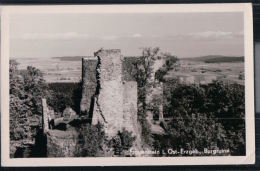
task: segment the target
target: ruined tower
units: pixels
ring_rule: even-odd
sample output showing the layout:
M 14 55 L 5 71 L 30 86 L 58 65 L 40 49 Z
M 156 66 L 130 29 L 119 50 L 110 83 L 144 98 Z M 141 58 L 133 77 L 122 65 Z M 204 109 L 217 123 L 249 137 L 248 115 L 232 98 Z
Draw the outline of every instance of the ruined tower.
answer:
M 88 115 L 91 107 L 91 99 L 95 94 L 96 89 L 97 85 L 96 75 L 97 59 L 94 57 L 87 57 L 82 59 L 82 97 L 80 106 L 81 112 L 84 115 Z
M 121 129 L 123 121 L 123 96 L 122 73 L 122 66 L 121 55 L 120 50 L 101 50 L 97 52 L 96 51 L 95 55 L 98 59 L 99 65 L 97 68 L 97 85 L 99 89 L 96 91 L 95 106 L 93 113 L 93 118 L 92 123 L 95 124 L 98 122 L 104 123 L 106 133 L 110 136 L 116 135 L 117 131 Z
M 98 52 L 94 53 L 94 57 L 84 58 L 83 60 L 82 77 L 83 85 L 81 107 L 81 111 L 87 112 L 90 118 L 92 124 L 102 123 L 104 126 L 104 130 L 108 137 L 112 137 L 116 135 L 120 131 L 124 128 L 129 131 L 130 131 L 137 137 L 137 141 L 140 141 L 140 136 L 138 123 L 137 118 L 137 83 L 134 81 L 125 80 L 124 73 L 123 61 L 124 57 L 121 55 L 121 51 L 118 49 L 112 49 L 110 50 L 99 50 Z

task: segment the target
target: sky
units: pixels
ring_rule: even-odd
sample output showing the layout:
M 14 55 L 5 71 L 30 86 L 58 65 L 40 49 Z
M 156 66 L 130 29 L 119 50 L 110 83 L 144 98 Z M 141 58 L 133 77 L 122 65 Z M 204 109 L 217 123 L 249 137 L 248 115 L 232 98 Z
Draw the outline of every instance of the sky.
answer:
M 11 57 L 18 58 L 37 58 L 48 57 L 71 56 L 92 56 L 94 52 L 101 48 L 106 49 L 112 49 L 110 48 L 121 49 L 123 56 L 140 55 L 143 47 L 159 47 L 164 52 L 169 52 L 181 58 L 186 57 L 192 57 L 208 55 L 219 55 L 240 56 L 244 56 L 243 13 L 238 12 L 226 13 L 151 13 L 143 14 L 139 13 L 131 14 L 107 14 L 103 13 L 93 14 L 49 14 L 45 13 L 39 14 L 13 14 L 10 18 L 10 49 Z

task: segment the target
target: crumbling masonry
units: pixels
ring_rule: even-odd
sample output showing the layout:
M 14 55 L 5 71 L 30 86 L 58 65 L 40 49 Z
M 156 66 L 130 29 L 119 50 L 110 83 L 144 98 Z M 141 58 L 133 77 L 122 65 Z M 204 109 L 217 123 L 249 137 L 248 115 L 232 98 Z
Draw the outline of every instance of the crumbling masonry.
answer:
M 111 50 L 101 50 L 95 53 L 94 52 L 94 57 L 83 58 L 82 63 L 82 89 L 81 112 L 87 115 L 91 120 L 92 124 L 102 123 L 104 125 L 106 134 L 110 137 L 112 137 L 116 135 L 118 131 L 120 131 L 124 128 L 129 131 L 133 132 L 133 135 L 137 136 L 137 140 L 140 139 L 140 133 L 138 124 L 137 119 L 137 82 L 127 79 L 124 71 L 125 69 L 123 63 L 124 59 L 122 55 L 120 50 L 116 49 Z
M 137 118 L 137 106 L 138 92 L 137 83 L 128 70 L 132 65 L 131 61 L 137 59 L 130 57 L 122 57 L 120 49 L 114 49 L 110 50 L 100 50 L 95 53 L 93 57 L 87 57 L 82 59 L 82 97 L 80 106 L 81 112 L 79 117 L 72 109 L 68 108 L 63 112 L 63 117 L 55 118 L 53 110 L 49 110 L 45 99 L 42 100 L 43 108 L 43 128 L 44 132 L 47 137 L 47 156 L 60 156 L 73 157 L 76 149 L 77 137 L 77 131 L 72 129 L 65 131 L 54 129 L 51 128 L 64 123 L 66 126 L 75 119 L 80 120 L 87 120 L 94 125 L 100 123 L 104 125 L 104 130 L 108 138 L 111 138 L 117 135 L 118 131 L 122 131 L 124 128 L 128 131 L 132 132 L 132 135 L 136 136 L 136 140 L 133 147 L 139 149 L 141 145 L 141 128 Z M 158 93 L 162 93 L 162 89 L 154 92 L 147 97 L 148 101 L 151 100 L 153 94 Z M 160 67 L 164 62 L 158 60 L 156 65 L 154 67 Z M 152 115 L 148 113 L 148 119 L 152 120 Z M 160 108 L 161 114 L 163 110 Z M 58 150 L 60 154 L 56 154 Z

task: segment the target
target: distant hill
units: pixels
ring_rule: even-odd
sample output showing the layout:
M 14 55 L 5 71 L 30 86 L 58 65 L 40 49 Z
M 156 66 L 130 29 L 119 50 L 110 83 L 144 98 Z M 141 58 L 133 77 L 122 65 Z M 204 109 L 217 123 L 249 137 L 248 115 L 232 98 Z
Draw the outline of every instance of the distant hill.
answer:
M 197 61 L 201 61 L 207 63 L 221 63 L 232 62 L 230 63 L 235 62 L 244 62 L 244 56 L 234 57 L 236 56 L 230 56 L 214 55 L 209 55 L 207 56 L 196 57 L 188 58 L 184 58 L 181 60 L 188 60 Z
M 84 58 L 86 56 L 64 56 L 62 57 L 51 57 L 54 59 L 58 59 L 62 61 L 81 61 L 83 57 Z
M 83 59 L 81 58 L 89 57 L 91 56 L 62 56 L 60 57 L 52 57 L 52 59 L 58 59 L 62 61 L 80 61 Z M 139 56 L 125 56 L 125 58 L 127 58 L 129 60 L 136 60 L 134 59 L 139 58 Z

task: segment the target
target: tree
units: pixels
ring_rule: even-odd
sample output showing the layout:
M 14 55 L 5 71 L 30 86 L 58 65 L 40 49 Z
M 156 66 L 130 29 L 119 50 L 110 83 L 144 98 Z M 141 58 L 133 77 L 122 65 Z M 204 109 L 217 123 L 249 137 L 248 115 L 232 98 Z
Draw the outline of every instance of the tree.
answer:
M 160 49 L 157 47 L 153 48 L 149 47 L 150 48 L 144 48 L 142 52 L 142 56 L 138 58 L 132 62 L 132 67 L 129 67 L 129 71 L 130 73 L 134 78 L 137 82 L 138 88 L 138 119 L 142 127 L 142 136 L 145 142 L 148 144 L 150 143 L 150 126 L 146 119 L 147 115 L 146 112 L 147 110 L 146 97 L 149 92 L 151 87 L 152 87 L 153 83 L 151 79 L 153 71 L 153 68 L 154 62 L 159 55 Z
M 132 132 L 127 131 L 124 127 L 122 131 L 118 131 L 117 135 L 113 137 L 110 141 L 109 146 L 113 147 L 114 148 L 114 152 L 119 155 L 121 155 L 121 154 L 124 150 L 126 151 L 130 149 L 133 145 L 135 140 L 136 140 L 136 137 L 132 135 Z
M 171 86 L 164 88 L 169 92 L 165 96 L 165 102 L 164 111 L 171 120 L 166 129 L 166 135 L 161 136 L 157 136 L 154 145 L 155 149 L 165 149 L 170 147 L 178 149 L 183 148 L 188 150 L 193 149 L 203 150 L 203 148 L 212 149 L 229 149 L 231 155 L 245 155 L 245 136 L 244 103 L 244 86 L 235 84 L 225 84 L 222 82 L 213 82 L 212 84 L 206 85 L 179 85 Z
M 211 99 L 207 109 L 212 111 L 214 116 L 224 127 L 227 132 L 228 139 L 231 151 L 233 155 L 245 155 L 245 93 L 243 85 L 235 84 L 223 84 L 222 82 L 216 81 L 209 85 L 207 89 L 207 95 L 209 99 Z
M 10 60 L 10 138 L 11 144 L 15 142 L 21 147 L 25 144 L 29 144 L 32 143 L 35 136 L 41 126 L 41 115 L 42 113 L 41 98 L 48 96 L 48 89 L 42 74 L 40 70 L 30 66 L 25 70 L 22 71 L 17 68 L 18 63 L 14 60 Z
M 169 53 L 163 53 L 161 54 L 163 58 L 166 58 L 165 63 L 164 65 L 155 72 L 155 79 L 159 81 L 160 82 L 165 82 L 164 76 L 169 72 L 167 71 L 173 70 L 176 65 L 176 64 L 178 60 L 178 58 L 177 57 L 172 55 Z
M 27 96 L 23 90 L 24 89 L 23 84 L 24 81 L 17 68 L 18 63 L 14 60 L 10 60 L 9 77 L 10 75 L 10 137 L 11 141 L 13 140 L 30 139 L 32 138 L 30 125 L 29 118 L 30 113 L 28 113 L 29 110 L 28 106 L 24 105 L 26 101 L 27 97 Z
M 48 105 L 52 107 L 56 113 L 62 113 L 64 109 L 68 106 L 70 106 L 76 113 L 80 113 L 80 103 L 82 94 L 81 91 L 82 83 L 80 82 L 78 83 L 49 83 L 49 90 L 51 94 L 51 95 L 48 100 L 47 98 Z
M 162 55 L 165 59 L 166 58 L 164 67 L 169 71 L 169 70 L 173 69 L 175 64 L 176 64 L 179 59 L 178 60 L 177 56 L 175 56 L 170 53 L 162 53 Z
M 132 66 L 129 70 L 132 76 L 134 77 L 138 84 L 138 87 L 146 88 L 150 86 L 151 86 L 151 79 L 153 71 L 153 66 L 156 59 L 157 58 L 158 58 L 160 50 L 158 47 L 153 48 L 149 47 L 150 48 L 144 48 L 142 52 L 142 56 L 141 56 L 134 61 L 132 62 Z
M 85 124 L 80 127 L 79 132 L 80 133 L 79 135 L 80 143 L 79 141 L 78 151 L 76 155 L 76 156 L 83 157 L 91 157 L 98 156 L 103 153 L 104 150 L 103 147 L 105 140 L 105 133 L 103 129 L 103 126 L 100 124 L 95 125 Z
M 42 112 L 42 107 L 41 100 L 42 98 L 50 95 L 48 91 L 48 86 L 46 82 L 43 77 L 43 73 L 38 69 L 34 67 L 30 66 L 28 66 L 26 71 L 21 75 L 23 75 L 24 83 L 24 90 L 28 96 L 28 103 L 27 105 L 31 107 L 32 113 L 37 115 L 41 116 Z
M 158 75 L 161 75 L 162 73 L 156 72 L 154 73 L 154 65 L 156 60 L 162 58 L 166 58 L 166 62 L 164 66 L 164 67 L 168 69 L 166 72 L 163 71 L 163 76 L 167 73 L 168 70 L 172 69 L 174 64 L 176 63 L 178 59 L 174 56 L 169 53 L 161 53 L 159 48 L 157 47 L 153 48 L 149 47 L 145 48 L 143 48 L 142 55 L 134 60 L 132 63 L 132 67 L 128 67 L 128 71 L 133 77 L 137 82 L 138 88 L 138 120 L 140 123 L 142 127 L 142 136 L 145 142 L 149 145 L 151 142 L 150 136 L 151 138 L 150 126 L 146 118 L 147 116 L 147 110 L 148 106 L 147 101 L 147 97 L 151 92 L 151 87 L 155 86 L 155 81 L 152 79 L 155 73 L 155 79 Z
M 224 127 L 213 118 L 207 116 L 207 114 L 200 113 L 194 114 L 190 116 L 184 111 L 180 111 L 180 115 L 178 115 L 178 119 L 174 119 L 168 124 L 168 128 L 165 135 L 157 135 L 156 140 L 154 143 L 154 148 L 158 150 L 162 150 L 166 151 L 170 148 L 175 149 L 179 151 L 182 149 L 189 150 L 193 150 L 197 149 L 199 151 L 203 152 L 204 148 L 207 148 L 208 150 L 223 149 L 229 149 L 228 141 L 227 140 L 228 138 Z M 224 155 L 228 155 L 231 153 L 223 154 Z M 200 155 L 205 155 L 204 153 Z M 179 154 L 182 155 L 184 154 Z M 197 155 L 199 154 L 194 154 Z

